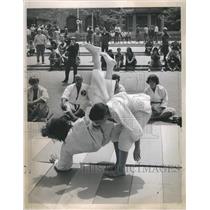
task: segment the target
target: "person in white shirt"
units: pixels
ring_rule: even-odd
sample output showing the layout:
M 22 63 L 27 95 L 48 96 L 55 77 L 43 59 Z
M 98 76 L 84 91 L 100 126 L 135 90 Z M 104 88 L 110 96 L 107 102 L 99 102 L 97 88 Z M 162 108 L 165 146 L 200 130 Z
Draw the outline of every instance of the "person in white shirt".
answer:
M 152 115 L 150 120 L 151 122 L 158 121 L 170 122 L 174 122 L 179 124 L 181 119 L 180 118 L 176 116 L 176 111 L 174 108 L 168 107 L 168 95 L 167 91 L 163 86 L 159 84 L 159 79 L 157 75 L 153 74 L 151 74 L 147 79 L 147 81 L 146 81 L 149 86 L 144 90 L 144 93 L 150 96 L 151 100 L 152 111 Z
M 45 88 L 40 85 L 39 84 L 39 79 L 36 77 L 34 76 L 29 78 L 29 82 L 30 86 L 27 90 L 28 100 L 28 121 L 36 122 L 37 121 L 44 121 L 47 116 L 49 112 L 49 108 L 47 104 L 47 102 L 49 98 L 49 96 L 46 88 Z
M 144 30 L 144 38 L 145 44 L 147 42 L 149 37 L 148 38 L 149 28 L 148 29 L 147 25 L 145 25 Z
M 154 38 L 157 44 L 158 40 L 158 35 L 159 29 L 157 25 L 154 27 Z
M 44 56 L 45 48 L 47 41 L 47 39 L 45 35 L 41 33 L 41 29 L 39 28 L 37 29 L 38 33 L 35 37 L 34 40 L 34 44 L 36 48 L 37 54 L 37 63 L 41 62 L 40 61 L 39 58 L 41 55 L 42 59 L 42 64 L 44 64 Z

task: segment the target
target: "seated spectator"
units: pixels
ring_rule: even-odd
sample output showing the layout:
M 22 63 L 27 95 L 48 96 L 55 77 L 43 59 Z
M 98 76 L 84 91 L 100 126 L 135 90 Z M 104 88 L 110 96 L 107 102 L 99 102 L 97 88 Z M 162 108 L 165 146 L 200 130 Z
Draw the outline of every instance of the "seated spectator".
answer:
M 56 50 L 52 48 L 51 53 L 49 57 L 50 63 L 50 70 L 59 69 L 61 65 L 61 58 L 60 54 L 55 51 Z
M 64 37 L 62 37 L 61 40 L 61 42 L 58 47 L 58 50 L 61 56 L 65 53 L 66 47 L 67 45 L 64 39 Z
M 120 69 L 123 65 L 124 57 L 122 53 L 121 52 L 121 48 L 117 48 L 117 52 L 115 56 L 115 60 L 117 64 L 116 63 L 115 70 L 119 71 Z
M 28 45 L 27 48 L 28 48 L 27 52 L 27 56 L 33 56 L 35 53 L 35 48 L 32 40 L 30 40 Z
M 159 52 L 157 47 L 154 47 L 152 51 L 151 58 L 151 65 L 150 63 L 151 68 L 149 69 L 154 70 L 161 70 L 161 65 Z
M 47 104 L 47 101 L 49 97 L 48 94 L 47 90 L 43 87 L 39 85 L 39 79 L 35 77 L 31 77 L 30 76 L 29 81 L 30 86 L 27 91 L 28 97 L 28 121 L 36 122 L 43 121 L 44 121 L 47 116 L 49 112 L 49 108 Z
M 72 84 L 66 87 L 61 98 L 61 109 L 69 114 L 69 117 L 70 115 L 72 119 L 70 120 L 74 121 L 81 117 L 82 117 L 85 115 L 85 111 L 87 107 L 89 104 L 88 91 L 89 85 L 83 83 L 83 79 L 79 74 L 75 75 L 75 83 Z
M 125 88 L 122 84 L 118 83 L 120 82 L 120 76 L 116 74 L 113 74 L 112 76 L 112 80 L 115 80 L 116 81 L 115 85 L 114 94 L 118 94 L 120 92 L 126 92 Z
M 150 40 L 148 40 L 145 44 L 145 54 L 150 55 L 153 47 L 153 42 Z
M 181 127 L 181 118 L 176 116 L 176 112 L 174 108 L 167 107 L 168 103 L 168 95 L 167 91 L 163 86 L 159 84 L 159 78 L 154 73 L 147 78 L 147 81 L 146 81 L 149 86 L 144 90 L 144 93 L 150 96 L 152 109 L 152 115 L 150 121 L 151 122 L 158 121 L 171 122 L 179 124 Z
M 180 71 L 181 67 L 181 57 L 179 51 L 179 47 L 176 43 L 171 46 L 171 50 L 166 57 L 167 62 L 167 66 L 169 70 L 174 71 Z
M 102 55 L 101 60 L 101 64 L 102 70 L 105 70 L 107 66 L 105 61 Z M 110 48 L 107 52 L 107 53 L 110 57 L 114 59 L 114 55 L 111 49 Z
M 135 67 L 137 63 L 137 61 L 133 52 L 132 53 L 132 49 L 129 47 L 128 47 L 125 54 L 126 56 L 126 62 L 125 67 L 126 71 L 131 70 L 133 70 L 134 72 L 135 68 Z

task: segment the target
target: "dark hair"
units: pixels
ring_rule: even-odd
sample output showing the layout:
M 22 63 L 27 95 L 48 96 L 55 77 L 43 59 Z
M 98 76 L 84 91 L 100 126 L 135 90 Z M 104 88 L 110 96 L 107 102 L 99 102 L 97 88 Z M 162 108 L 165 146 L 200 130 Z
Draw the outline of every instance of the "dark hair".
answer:
M 159 79 L 157 75 L 153 74 L 149 75 L 149 77 L 147 79 L 146 83 L 150 84 L 149 83 L 150 81 L 155 82 L 157 84 L 159 84 Z
M 73 127 L 70 121 L 67 116 L 64 115 L 64 116 L 57 118 L 53 118 L 48 122 L 47 122 L 46 126 L 44 126 L 41 130 L 42 135 L 43 137 L 50 136 L 54 136 L 57 140 L 61 141 L 65 141 L 65 139 L 71 127 Z
M 33 76 L 29 78 L 29 84 L 32 85 L 39 83 L 39 79 L 37 77 Z
M 113 74 L 112 76 L 112 80 L 116 80 L 120 81 L 120 76 L 116 74 Z
M 155 50 L 156 51 L 158 52 L 159 51 L 157 47 L 154 47 L 152 52 L 153 54 Z
M 102 103 L 96 103 L 91 109 L 89 115 L 90 120 L 94 121 L 99 120 L 103 120 L 106 115 L 108 114 L 109 110 L 107 105 Z

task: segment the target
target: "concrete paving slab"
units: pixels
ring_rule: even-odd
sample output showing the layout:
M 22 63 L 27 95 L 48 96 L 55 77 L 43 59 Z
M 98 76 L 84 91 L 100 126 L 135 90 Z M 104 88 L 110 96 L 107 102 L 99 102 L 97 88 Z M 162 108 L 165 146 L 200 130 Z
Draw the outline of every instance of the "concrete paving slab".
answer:
M 77 171 L 77 169 L 72 169 L 71 171 L 63 173 L 58 173 L 53 169 L 55 168 L 51 168 L 48 172 L 48 173 L 43 176 L 41 180 L 37 185 L 31 192 L 29 195 L 29 202 L 33 204 L 34 203 L 54 203 L 54 204 L 58 203 L 59 200 L 65 191 L 69 184 L 71 179 L 72 179 Z

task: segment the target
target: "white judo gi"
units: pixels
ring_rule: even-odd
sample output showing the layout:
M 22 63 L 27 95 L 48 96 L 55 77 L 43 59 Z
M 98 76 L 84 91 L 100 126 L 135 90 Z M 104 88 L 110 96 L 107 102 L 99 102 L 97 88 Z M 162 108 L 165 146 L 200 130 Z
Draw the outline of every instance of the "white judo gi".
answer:
M 61 148 L 59 160 L 55 162 L 55 165 L 58 170 L 64 170 L 62 171 L 68 170 L 71 168 L 73 161 L 73 154 L 83 153 L 94 152 L 98 150 L 110 141 L 116 138 L 117 132 L 114 131 L 116 127 L 114 123 L 110 121 L 106 121 L 104 124 L 99 127 L 93 127 L 92 123 L 89 119 L 88 115 L 89 115 L 90 106 L 86 108 L 86 113 L 85 117 L 79 119 L 73 124 L 73 128 L 69 132 Z M 104 77 L 104 73 L 100 70 L 92 70 L 92 76 L 89 88 L 87 89 L 88 93 L 88 97 L 92 105 L 101 102 L 106 103 L 114 95 L 115 81 L 111 80 L 106 80 Z M 116 129 L 119 130 L 119 128 Z
M 59 160 L 55 163 L 57 169 L 63 171 L 68 170 L 72 167 L 73 161 L 73 156 L 74 154 L 83 153 L 93 152 L 98 151 L 101 147 L 105 145 L 111 140 L 114 138 L 114 133 L 116 132 L 113 132 L 114 127 L 114 123 L 110 121 L 108 121 L 103 125 L 99 128 L 96 128 L 92 126 L 92 122 L 88 120 L 87 121 L 84 117 L 79 119 L 74 123 L 73 127 L 69 132 L 61 148 Z
M 150 96 L 147 95 L 142 93 L 138 94 L 128 94 L 124 92 L 121 92 L 121 93 L 114 95 L 111 99 L 107 104 L 109 108 L 112 118 L 119 124 L 118 126 L 119 130 L 115 129 L 115 137 L 112 141 L 118 141 L 118 146 L 120 150 L 128 152 L 134 142 L 139 140 L 140 138 L 143 134 L 143 129 L 147 123 L 151 116 Z

